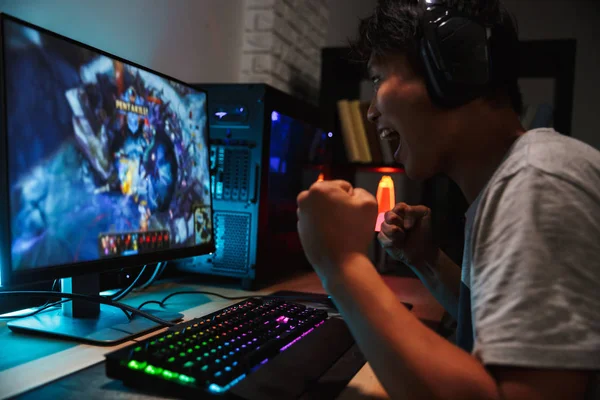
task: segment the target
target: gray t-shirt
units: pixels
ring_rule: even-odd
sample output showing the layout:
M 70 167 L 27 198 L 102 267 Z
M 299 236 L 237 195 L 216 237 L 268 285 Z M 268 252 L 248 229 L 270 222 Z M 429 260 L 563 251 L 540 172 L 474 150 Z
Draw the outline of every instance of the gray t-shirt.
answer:
M 467 212 L 465 249 L 461 282 L 470 290 L 471 311 L 474 345 L 473 352 L 484 364 L 538 368 L 592 370 L 597 372 L 589 386 L 588 399 L 600 398 L 600 231 L 600 152 L 585 144 L 549 129 L 538 129 L 529 132 L 517 139 L 501 164 L 477 199 Z

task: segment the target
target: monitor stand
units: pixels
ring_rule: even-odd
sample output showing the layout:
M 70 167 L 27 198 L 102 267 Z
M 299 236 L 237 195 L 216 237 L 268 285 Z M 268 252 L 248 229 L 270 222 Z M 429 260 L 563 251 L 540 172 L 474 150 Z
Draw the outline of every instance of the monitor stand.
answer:
M 93 302 L 75 300 L 62 303 L 62 309 L 52 309 L 33 316 L 18 319 L 8 322 L 8 327 L 14 332 L 41 334 L 103 346 L 114 345 L 163 327 L 162 326 L 139 315 L 134 315 L 130 321 L 123 311 L 118 308 Z M 63 293 L 92 294 L 99 295 L 99 275 L 85 275 L 61 280 Z M 173 321 L 179 320 L 184 316 L 179 313 L 145 310 L 144 311 L 164 320 Z

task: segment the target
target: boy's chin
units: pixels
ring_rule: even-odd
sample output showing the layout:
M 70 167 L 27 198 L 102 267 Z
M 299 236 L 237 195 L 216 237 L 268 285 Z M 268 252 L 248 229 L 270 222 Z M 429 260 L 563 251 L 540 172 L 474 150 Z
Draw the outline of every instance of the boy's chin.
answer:
M 408 178 L 415 181 L 423 181 L 432 177 L 436 175 L 436 174 L 432 169 L 428 168 L 424 168 L 424 166 L 416 166 L 409 162 L 403 165 L 405 172 Z

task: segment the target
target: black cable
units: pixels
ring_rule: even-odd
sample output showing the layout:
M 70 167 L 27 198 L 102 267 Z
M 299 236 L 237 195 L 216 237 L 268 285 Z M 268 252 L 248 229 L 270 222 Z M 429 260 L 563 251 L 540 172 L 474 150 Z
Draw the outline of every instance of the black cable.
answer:
M 245 296 L 231 297 L 219 294 L 214 292 L 204 291 L 182 291 L 176 292 L 170 294 L 161 300 L 162 301 L 151 300 L 144 302 L 137 307 L 140 309 L 145 305 L 150 304 L 158 304 L 159 306 L 164 308 L 164 303 L 169 299 L 173 297 L 178 295 L 193 294 L 198 294 L 211 295 L 222 298 L 228 300 L 241 300 L 253 297 L 268 297 L 266 296 L 249 295 Z
M 222 298 L 228 300 L 239 300 L 246 299 L 252 297 L 261 297 L 259 296 L 254 296 L 250 295 L 242 296 L 231 297 L 219 294 L 219 293 L 212 292 L 206 291 L 181 291 L 179 292 L 175 292 L 170 294 L 164 298 L 161 302 L 163 306 L 166 301 L 171 298 L 178 295 L 191 294 L 200 294 L 211 295 Z
M 47 309 L 58 305 L 64 303 L 69 300 L 64 300 L 52 302 L 48 299 L 44 304 L 40 306 L 34 311 L 30 313 L 22 315 L 7 316 L 5 317 L 0 316 L 0 319 L 18 319 L 33 316 Z M 116 301 L 120 300 L 132 291 L 136 284 L 140 279 L 145 271 L 146 266 L 144 266 L 133 282 L 128 287 L 123 289 L 117 293 L 110 296 L 104 296 L 112 301 Z M 151 284 L 154 279 L 164 270 L 162 263 L 158 262 L 154 273 L 148 282 L 141 287 L 143 289 Z M 52 284 L 51 291 L 55 292 L 55 288 L 59 280 L 55 279 Z M 131 320 L 132 316 L 123 310 L 128 319 Z
M 144 273 L 148 265 L 144 265 L 142 269 L 134 280 L 127 288 L 123 289 L 119 292 L 109 297 L 111 300 L 116 301 L 120 300 L 129 294 L 133 289 Z
M 285 300 L 303 302 L 309 301 L 304 297 L 300 295 L 298 296 L 288 296 L 266 295 L 254 295 L 236 296 L 232 297 L 223 295 L 218 293 L 207 291 L 181 291 L 179 292 L 175 292 L 170 294 L 160 301 L 155 300 L 151 300 L 144 302 L 138 306 L 138 310 L 139 309 L 148 304 L 157 304 L 163 308 L 167 300 L 177 295 L 194 294 L 212 295 L 218 297 L 228 300 L 242 300 L 250 298 L 262 298 L 281 299 Z M 308 302 L 315 303 L 323 303 L 321 302 L 312 300 Z
M 71 300 L 60 300 L 62 301 L 53 302 L 39 307 L 39 308 L 32 312 L 24 315 L 6 316 L 0 316 L 0 319 L 17 319 L 29 317 L 33 316 L 49 308 L 57 306 L 65 302 L 69 301 Z
M 161 302 L 161 307 L 163 307 L 167 300 L 173 297 L 178 295 L 193 294 L 200 294 L 211 295 L 222 298 L 228 300 L 241 300 L 246 299 L 252 297 L 260 297 L 251 295 L 247 296 L 243 296 L 231 297 L 212 292 L 206 291 L 181 291 L 179 292 L 175 292 L 170 294 L 164 298 Z
M 167 263 L 166 261 L 162 262 L 157 263 L 157 265 L 153 274 L 147 282 L 141 285 L 141 286 L 137 289 L 141 291 L 146 289 L 151 285 L 152 285 L 155 280 L 163 273 Z
M 0 315 L 0 319 L 18 319 L 33 316 L 47 309 L 58 305 L 67 301 L 68 300 L 64 300 L 51 303 L 49 298 L 45 303 L 38 307 L 33 311 L 27 314 L 22 315 L 6 316 Z M 54 279 L 51 289 L 54 293 L 56 285 L 59 281 L 58 279 Z
M 108 304 L 101 301 L 96 300 L 96 296 L 109 301 L 113 301 L 103 296 L 86 295 L 69 293 L 55 292 L 33 291 L 27 291 L 27 293 L 31 293 L 31 295 L 35 297 L 37 294 L 46 293 L 52 293 L 51 297 L 69 298 L 71 300 L 63 300 L 52 303 L 47 306 L 51 306 L 59 304 L 70 301 L 76 298 L 81 298 L 84 300 L 106 304 Z M 115 307 L 121 309 L 130 321 L 133 317 L 127 312 L 125 307 L 121 308 L 119 303 L 115 303 Z M 25 293 L 25 291 L 8 291 L 6 292 L 0 292 L 1 294 L 16 295 L 21 293 Z M 33 315 L 37 314 L 40 310 L 35 310 Z M 41 307 L 45 308 L 43 309 L 49 308 L 45 305 Z M 14 318 L 21 318 L 19 315 Z M 56 294 L 57 296 L 53 295 Z
M 103 304 L 119 308 L 131 319 L 131 316 L 126 312 L 129 311 L 133 314 L 139 315 L 152 321 L 165 326 L 173 326 L 177 324 L 164 320 L 153 315 L 139 310 L 133 307 L 114 301 L 102 296 L 87 295 L 72 293 L 68 293 L 45 291 L 6 291 L 4 292 L 0 292 L 0 296 L 44 296 L 58 298 L 62 299 L 67 298 L 73 300 L 84 300 Z
M 55 291 L 55 287 L 57 283 L 60 280 L 56 279 L 53 282 L 51 289 L 51 291 Z M 49 298 L 43 305 L 39 306 L 40 309 L 46 306 L 47 306 L 50 302 Z M 37 313 L 38 311 L 34 312 Z M 31 315 L 36 315 L 34 314 L 33 314 Z M 25 317 L 24 315 L 23 317 Z
M 5 316 L 0 316 L 0 319 L 18 319 L 33 316 L 49 308 L 54 307 L 66 302 L 70 301 L 72 300 L 62 300 L 50 303 L 48 301 L 43 305 L 38 308 L 34 311 L 28 314 L 23 315 Z M 125 311 L 127 310 L 121 309 L 130 321 L 133 317 Z M 69 296 L 60 296 L 64 298 Z M 61 293 L 60 291 L 56 293 Z M 119 308 L 118 306 L 115 307 Z M 2 292 L 5 293 L 7 292 Z
M 159 301 L 153 300 L 149 300 L 144 302 L 137 307 L 137 309 L 141 309 L 144 306 L 148 304 L 157 304 L 162 307 L 163 307 L 161 302 Z
M 47 309 L 58 305 L 66 302 L 71 300 L 62 300 L 51 303 L 49 298 L 44 304 L 40 306 L 34 311 L 30 313 L 22 315 L 6 316 L 0 316 L 0 319 L 17 319 L 30 317 L 35 315 Z M 56 285 L 59 281 L 58 279 L 54 279 L 51 289 L 54 293 Z M 106 297 L 114 301 L 118 300 L 120 299 L 114 299 L 114 295 Z M 132 316 L 125 312 L 128 319 L 131 320 Z M 138 276 L 138 280 L 141 275 L 141 272 Z

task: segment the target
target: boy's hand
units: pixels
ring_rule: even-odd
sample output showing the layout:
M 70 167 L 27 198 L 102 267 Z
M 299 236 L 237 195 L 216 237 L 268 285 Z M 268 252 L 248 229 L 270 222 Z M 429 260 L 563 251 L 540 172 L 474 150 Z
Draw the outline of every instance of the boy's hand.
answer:
M 438 247 L 434 245 L 431 224 L 431 214 L 430 209 L 422 205 L 410 206 L 405 203 L 398 203 L 394 208 L 385 214 L 385 219 L 381 226 L 381 230 L 378 236 L 378 240 L 382 246 L 391 257 L 417 268 L 422 267 L 425 263 L 434 259 L 438 251 Z
M 373 228 L 377 215 L 377 203 L 375 198 L 365 190 L 358 188 L 353 188 L 349 182 L 339 181 L 319 181 L 311 186 L 309 190 L 301 192 L 297 197 L 298 207 L 298 230 L 304 250 L 309 261 L 321 276 L 337 272 L 335 269 L 341 267 L 348 260 L 357 254 L 366 255 L 374 233 Z

